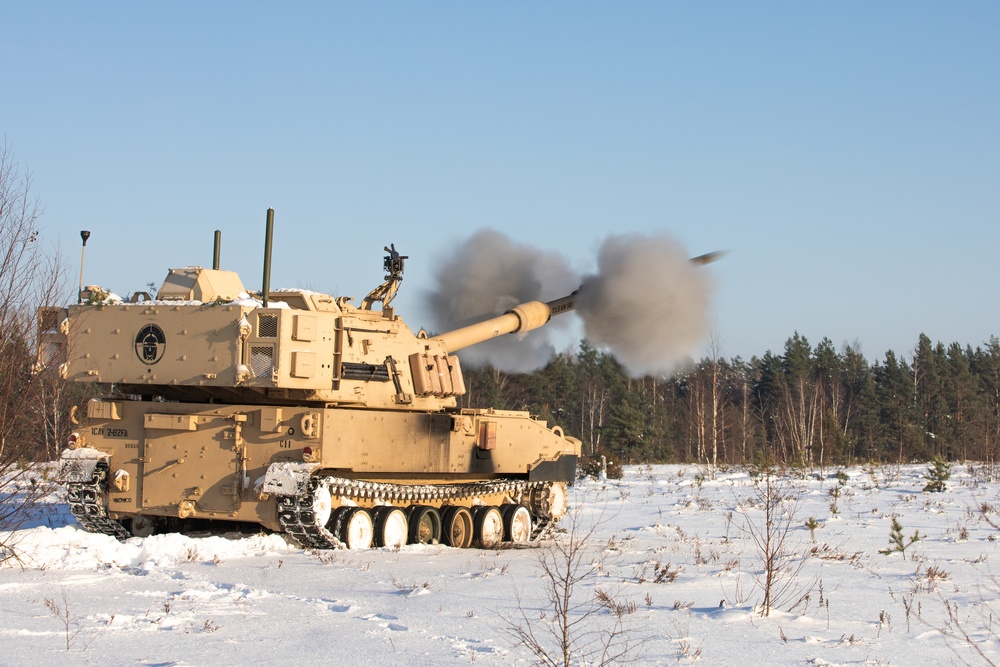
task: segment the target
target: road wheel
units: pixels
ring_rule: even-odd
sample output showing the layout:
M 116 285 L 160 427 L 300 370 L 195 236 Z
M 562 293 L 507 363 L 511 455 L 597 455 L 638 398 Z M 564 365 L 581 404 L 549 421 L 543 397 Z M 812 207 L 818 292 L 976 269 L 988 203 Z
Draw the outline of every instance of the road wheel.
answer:
M 504 531 L 504 540 L 517 544 L 523 544 L 530 541 L 533 526 L 530 512 L 526 506 L 519 504 L 508 504 L 501 507 Z
M 503 540 L 504 533 L 502 516 L 499 508 L 490 506 L 477 506 L 472 509 L 472 513 L 474 525 L 474 541 L 483 548 L 494 548 L 500 545 Z
M 332 512 L 327 528 L 340 542 L 350 549 L 367 549 L 371 547 L 374 533 L 371 515 L 364 509 L 357 507 L 340 507 Z
M 427 506 L 413 505 L 408 508 L 409 540 L 410 544 L 436 544 L 440 542 L 442 532 L 441 517 L 438 511 L 433 507 Z
M 472 545 L 474 532 L 472 515 L 468 508 L 457 506 L 447 506 L 442 509 L 442 534 L 444 543 L 457 548 L 467 548 Z
M 371 511 L 374 527 L 374 547 L 389 547 L 398 548 L 406 544 L 408 540 L 408 523 L 406 514 L 402 508 L 388 506 L 378 506 Z

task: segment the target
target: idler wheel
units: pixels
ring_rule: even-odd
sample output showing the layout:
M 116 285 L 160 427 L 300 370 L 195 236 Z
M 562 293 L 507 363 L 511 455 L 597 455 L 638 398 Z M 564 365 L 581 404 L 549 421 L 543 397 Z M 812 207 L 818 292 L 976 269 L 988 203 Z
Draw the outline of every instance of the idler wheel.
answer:
M 155 531 L 157 526 L 156 521 L 152 518 L 140 514 L 134 516 L 131 520 L 131 534 L 136 537 L 143 538 L 152 535 Z
M 435 544 L 440 542 L 442 533 L 442 526 L 440 513 L 434 507 L 419 505 L 411 505 L 407 510 L 407 517 L 409 524 L 409 543 L 416 544 Z
M 373 524 L 371 516 L 366 510 L 358 507 L 340 507 L 332 512 L 327 528 L 349 549 L 367 549 L 371 547 L 374 535 Z
M 500 545 L 504 537 L 503 519 L 499 508 L 490 506 L 475 506 L 472 510 L 474 529 L 474 541 L 483 548 L 494 548 Z
M 559 520 L 566 514 L 568 507 L 567 489 L 565 483 L 552 483 L 549 499 L 551 516 L 554 520 Z
M 532 518 L 530 512 L 526 506 L 521 504 L 506 504 L 501 506 L 501 511 L 503 522 L 504 541 L 520 544 L 529 542 L 532 534 Z
M 408 530 L 409 526 L 405 512 L 401 508 L 389 506 L 380 506 L 372 509 L 371 513 L 374 529 L 374 538 L 373 543 L 375 547 L 390 547 L 397 548 L 406 544 L 409 536 Z
M 467 508 L 460 506 L 447 506 L 442 509 L 441 515 L 442 519 L 442 539 L 445 544 L 458 548 L 467 548 L 472 545 L 474 533 L 472 513 Z
M 314 483 L 312 508 L 313 512 L 313 520 L 316 526 L 324 526 L 328 524 L 333 510 L 333 503 L 330 491 L 328 485 L 319 480 Z

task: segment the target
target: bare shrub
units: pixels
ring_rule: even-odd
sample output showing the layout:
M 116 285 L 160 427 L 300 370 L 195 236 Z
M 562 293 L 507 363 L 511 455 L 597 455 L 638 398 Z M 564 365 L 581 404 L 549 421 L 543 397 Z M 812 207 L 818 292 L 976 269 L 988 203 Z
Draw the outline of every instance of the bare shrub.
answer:
M 935 591 L 943 609 L 943 618 L 938 622 L 933 622 L 917 613 L 916 618 L 923 625 L 939 632 L 944 638 L 948 646 L 962 664 L 975 664 L 967 660 L 970 651 L 979 664 L 997 666 L 995 648 L 1000 645 L 1000 634 L 997 623 L 1000 613 L 1000 579 L 990 573 L 985 573 L 976 595 L 962 604 L 944 595 L 939 589 Z M 907 624 L 912 603 L 915 592 L 911 594 L 907 608 Z M 948 579 L 947 573 L 940 571 L 939 578 Z
M 930 565 L 926 569 L 921 576 L 918 569 L 917 579 L 921 580 L 921 585 L 929 592 L 937 590 L 941 582 L 946 581 L 950 579 L 950 574 L 946 571 L 934 565 Z
M 638 568 L 634 578 L 637 583 L 642 584 L 647 582 L 651 582 L 656 584 L 673 583 L 681 573 L 681 568 L 672 566 L 670 562 L 664 563 L 657 561 L 650 563 L 646 563 Z M 650 572 L 650 566 L 651 564 L 652 572 Z
M 620 600 L 612 593 L 600 588 L 596 588 L 594 592 L 595 598 L 600 606 L 612 612 L 615 616 L 619 617 L 637 612 L 638 606 L 634 601 L 628 600 Z
M 61 588 L 61 593 L 59 599 L 52 597 L 46 597 L 42 600 L 44 605 L 56 618 L 64 630 L 65 651 L 70 651 L 80 637 L 85 628 L 79 618 L 72 612 L 69 600 L 65 588 Z M 98 635 L 92 635 L 82 646 L 85 651 Z M 105 624 L 105 629 L 113 623 L 115 616 L 111 615 Z
M 204 633 L 213 633 L 222 628 L 222 626 L 218 624 L 213 623 L 210 619 L 206 619 L 201 629 Z
M 82 629 L 79 627 L 74 628 L 75 622 L 75 616 L 70 612 L 69 603 L 64 587 L 61 591 L 61 601 L 51 597 L 45 597 L 42 602 L 48 610 L 55 616 L 64 628 L 65 638 L 65 648 L 68 652 Z
M 421 583 L 407 583 L 400 580 L 393 575 L 391 578 L 391 582 L 396 589 L 402 594 L 407 596 L 418 595 L 430 591 L 431 585 L 429 581 L 425 581 Z
M 701 658 L 703 648 L 700 644 L 695 646 L 695 641 L 690 634 L 690 623 L 691 615 L 688 611 L 684 616 L 684 621 L 673 621 L 670 628 L 665 630 L 666 636 L 677 645 L 677 650 L 676 657 L 677 661 L 695 662 Z
M 681 572 L 680 568 L 672 568 L 670 563 L 668 562 L 664 564 L 658 563 L 654 564 L 654 575 L 653 582 L 657 584 L 666 583 L 673 583 L 677 578 Z
M 605 665 L 628 663 L 637 659 L 636 650 L 642 640 L 634 640 L 626 619 L 638 610 L 636 603 L 622 600 L 612 591 L 592 587 L 606 568 L 606 551 L 593 546 L 595 533 L 600 522 L 583 529 L 578 512 L 572 512 L 564 521 L 567 530 L 539 549 L 537 558 L 542 582 L 543 598 L 537 606 L 524 599 L 520 591 L 515 590 L 517 606 L 515 614 L 507 620 L 505 632 L 533 654 L 538 663 L 550 667 L 568 667 L 572 664 Z

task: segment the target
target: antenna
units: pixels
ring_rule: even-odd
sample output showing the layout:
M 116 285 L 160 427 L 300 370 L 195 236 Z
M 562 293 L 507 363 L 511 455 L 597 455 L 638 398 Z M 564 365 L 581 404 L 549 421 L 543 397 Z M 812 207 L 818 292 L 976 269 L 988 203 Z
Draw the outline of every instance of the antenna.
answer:
M 264 308 L 268 307 L 269 300 L 271 265 L 272 244 L 274 217 L 274 212 L 273 208 L 267 208 L 266 225 L 263 274 L 262 283 L 262 304 Z
M 221 230 L 215 230 L 214 242 L 213 269 L 216 270 L 220 269 L 220 261 L 221 239 Z
M 82 303 L 83 283 L 84 262 L 85 256 L 85 248 L 88 240 L 92 232 L 83 229 L 80 233 L 82 240 L 81 262 L 80 269 L 80 278 L 78 294 L 78 303 Z

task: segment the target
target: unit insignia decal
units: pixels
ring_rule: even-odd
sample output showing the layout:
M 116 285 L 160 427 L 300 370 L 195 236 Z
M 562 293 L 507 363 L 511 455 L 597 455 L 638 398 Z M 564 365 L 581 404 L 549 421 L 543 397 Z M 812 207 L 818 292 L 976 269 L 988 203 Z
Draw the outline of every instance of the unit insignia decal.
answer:
M 138 357 L 145 365 L 154 365 L 161 359 L 165 351 L 165 336 L 161 328 L 155 324 L 147 324 L 141 328 L 136 337 L 135 342 L 135 349 Z

